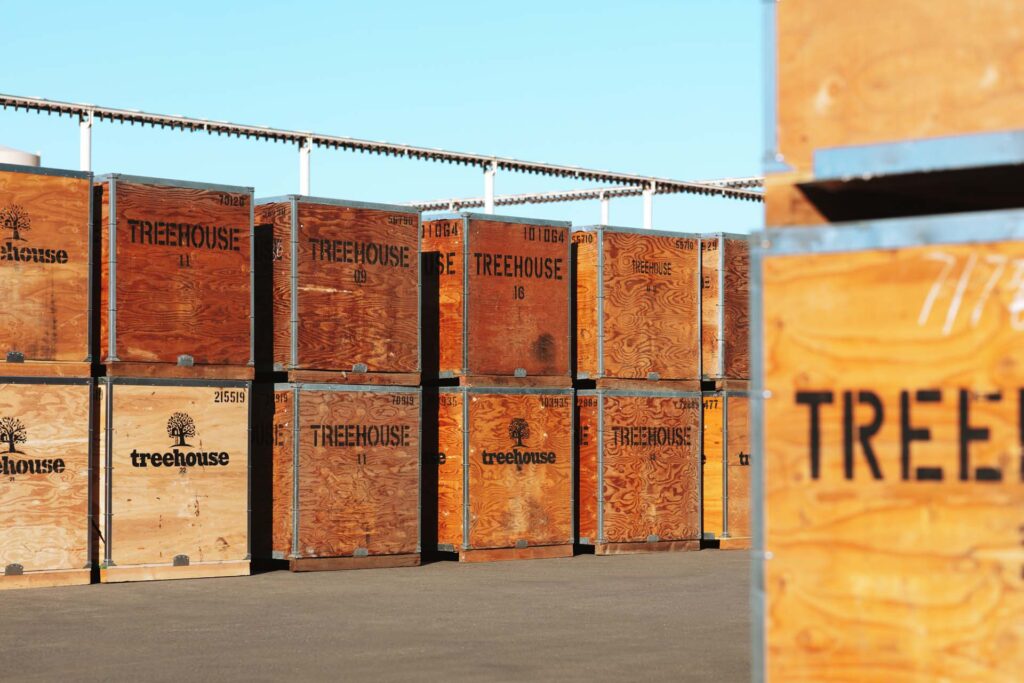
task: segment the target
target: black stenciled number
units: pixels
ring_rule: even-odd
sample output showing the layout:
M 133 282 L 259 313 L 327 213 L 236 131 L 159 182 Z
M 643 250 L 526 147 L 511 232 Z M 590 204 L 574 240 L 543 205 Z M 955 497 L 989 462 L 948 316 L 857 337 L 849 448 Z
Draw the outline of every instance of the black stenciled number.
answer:
M 360 465 L 366 465 L 367 463 L 367 458 L 365 453 L 361 453 L 357 455 L 357 463 Z
M 518 285 L 513 287 L 513 300 L 525 300 L 525 290 L 524 286 Z
M 367 270 L 360 268 L 353 271 L 353 281 L 358 284 L 365 284 L 367 281 Z
M 192 268 L 191 258 L 191 254 L 179 254 L 179 268 Z

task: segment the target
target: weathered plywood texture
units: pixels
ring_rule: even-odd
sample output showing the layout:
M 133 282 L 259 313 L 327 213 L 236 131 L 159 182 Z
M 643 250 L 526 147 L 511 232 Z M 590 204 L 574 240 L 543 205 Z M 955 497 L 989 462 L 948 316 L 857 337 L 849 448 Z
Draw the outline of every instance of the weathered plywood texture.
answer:
M 724 485 L 723 466 L 724 426 L 723 422 L 724 398 L 721 392 L 703 394 L 703 412 L 702 499 L 703 521 L 702 525 L 703 537 L 711 540 L 720 538 L 723 530 L 724 508 Z
M 299 388 L 299 448 L 298 481 L 299 557 L 341 557 L 364 552 L 369 555 L 389 555 L 419 552 L 419 524 L 420 395 L 416 392 L 330 391 Z
M 599 308 L 599 272 L 598 267 L 599 233 L 595 230 L 580 230 L 572 232 L 572 238 L 575 251 L 575 294 L 573 303 L 575 316 L 576 372 L 579 377 L 593 378 L 599 375 L 598 348 L 599 326 L 598 322 Z
M 1024 128 L 1024 83 L 1019 76 L 1024 68 L 1020 27 L 1024 25 L 1024 5 L 1017 0 L 989 0 L 981 4 L 954 0 L 864 0 L 853 3 L 840 0 L 789 0 L 775 4 L 776 22 L 778 148 L 784 162 L 799 172 L 811 171 L 814 150 L 831 147 Z
M 701 346 L 703 378 L 707 380 L 729 378 L 742 379 L 749 377 L 749 248 L 745 238 L 733 235 L 710 235 L 701 238 L 702 269 Z
M 118 567 L 137 565 L 171 565 L 177 555 L 188 556 L 190 565 L 248 560 L 248 387 L 237 387 L 112 384 L 111 432 L 102 431 L 100 458 L 105 458 L 107 440 L 111 441 L 112 469 L 102 468 L 101 490 L 110 489 L 111 534 L 100 543 L 102 558 L 105 542 L 110 544 L 112 563 Z M 101 401 L 105 402 L 111 385 L 102 384 Z M 101 504 L 101 529 L 107 509 Z
M 1021 311 L 1024 242 L 998 242 L 806 255 L 766 256 L 763 262 L 764 510 L 765 663 L 768 680 L 835 681 L 1018 680 L 1024 667 L 1024 464 L 1021 454 L 1024 407 L 1024 326 Z M 897 86 L 880 70 L 886 64 L 915 73 L 914 52 L 897 51 L 860 78 L 861 86 L 878 80 L 870 101 L 884 104 L 882 97 L 900 97 L 899 108 L 872 118 L 898 120 L 905 107 L 941 102 L 956 110 L 930 128 L 886 127 L 886 132 L 923 135 L 978 116 L 972 127 L 998 123 L 971 90 L 958 85 L 978 66 L 1002 67 L 989 56 L 1010 54 L 1001 41 L 1009 25 L 1021 25 L 1023 5 L 995 2 L 988 12 L 969 12 L 958 3 L 902 3 L 899 16 L 879 2 L 850 6 L 829 2 L 830 18 L 804 30 L 803 63 L 851 48 L 856 55 L 925 35 L 934 55 L 953 73 Z M 833 32 L 877 19 L 887 18 L 871 41 L 855 44 Z M 1004 84 L 996 83 L 988 95 L 997 103 Z M 969 58 L 969 70 L 958 64 L 953 54 Z M 967 50 L 975 38 L 993 43 Z M 921 95 L 941 82 L 943 91 Z
M 577 447 L 578 489 L 576 493 L 579 543 L 595 545 L 598 541 L 598 440 L 600 425 L 598 418 L 598 396 L 591 392 L 577 394 Z
M 735 541 L 739 539 L 751 539 L 751 509 L 750 486 L 751 458 L 758 456 L 751 453 L 749 437 L 749 400 L 747 396 L 727 392 L 724 396 L 727 406 L 727 430 L 726 434 L 727 448 L 727 505 L 726 514 L 727 536 Z
M 463 510 L 464 506 L 463 489 L 464 476 L 463 461 L 464 428 L 463 413 L 463 395 L 459 393 L 441 393 L 438 397 L 438 448 L 436 464 L 438 468 L 438 545 L 449 547 L 457 552 L 463 544 Z
M 295 505 L 294 496 L 294 391 L 284 390 L 275 390 L 274 395 L 273 426 L 273 453 L 271 483 L 271 528 L 272 550 L 276 559 L 284 559 L 293 556 L 293 510 Z
M 12 582 L 30 585 L 31 581 L 18 577 L 1 575 L 11 565 L 20 565 L 25 576 L 55 572 L 87 569 L 89 565 L 89 518 L 90 386 L 86 384 L 25 384 L 8 381 L 0 383 L 0 530 L 0 589 Z M 48 581 L 40 579 L 37 586 Z
M 20 353 L 28 364 L 37 361 L 83 362 L 89 359 L 89 266 L 91 181 L 87 178 L 0 170 L 0 290 L 4 293 L 5 303 L 0 312 L 0 370 L 3 375 L 21 375 L 19 363 L 6 363 L 8 352 Z
M 240 189 L 233 191 L 149 184 L 116 180 L 113 184 L 116 227 L 116 263 L 111 258 L 108 220 L 101 221 L 102 269 L 100 344 L 103 362 L 177 363 L 181 355 L 191 356 L 196 365 L 246 366 L 251 362 L 251 275 L 250 259 L 252 192 Z M 109 307 L 111 269 L 115 269 L 116 321 L 115 358 L 110 357 L 109 337 L 111 324 Z M 111 182 L 101 183 L 104 208 L 109 214 Z
M 281 363 L 283 369 L 291 359 L 291 289 L 290 274 L 291 254 L 290 245 L 292 204 L 288 202 L 256 205 L 254 212 L 255 230 L 258 241 L 265 245 L 264 253 L 257 254 L 257 277 L 270 277 L 270 315 L 259 309 L 255 312 L 258 325 L 270 324 L 272 331 L 270 342 L 271 352 L 269 358 L 263 359 L 274 365 Z M 261 339 L 266 330 L 256 329 L 257 339 Z M 256 287 L 265 287 L 264 283 L 256 283 Z M 269 237 L 265 236 L 263 232 L 270 232 Z
M 465 226 L 462 218 L 449 218 L 422 222 L 421 251 L 428 256 L 426 261 L 431 273 L 427 274 L 437 280 L 437 320 L 431 323 L 437 327 L 438 340 L 436 344 L 439 357 L 432 362 L 441 372 L 461 373 L 464 368 L 463 354 L 465 341 L 463 337 L 464 317 L 464 278 L 466 265 L 464 253 Z

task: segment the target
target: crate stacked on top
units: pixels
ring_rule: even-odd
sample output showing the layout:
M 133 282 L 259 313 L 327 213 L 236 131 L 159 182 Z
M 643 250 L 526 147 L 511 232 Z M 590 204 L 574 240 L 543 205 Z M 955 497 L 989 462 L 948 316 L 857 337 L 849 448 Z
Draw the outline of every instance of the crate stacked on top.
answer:
M 701 534 L 701 444 L 700 241 L 697 235 L 603 226 L 577 228 L 573 234 L 575 257 L 575 321 L 579 478 L 579 542 L 600 554 L 700 548 Z
M 425 346 L 428 372 L 423 380 L 436 388 L 436 434 L 431 434 L 430 444 L 437 467 L 437 550 L 457 553 L 461 561 L 571 556 L 574 538 L 573 395 L 571 379 L 571 237 L 568 223 L 468 213 L 437 215 L 423 221 Z
M 90 583 L 95 549 L 91 541 L 93 433 L 96 426 L 91 364 L 94 359 L 92 278 L 93 246 L 91 236 L 92 190 L 90 173 L 0 164 L 0 287 L 7 298 L 0 314 L 0 525 L 0 589 Z
M 1024 215 L 1020 191 L 1024 110 L 1018 64 L 1024 5 L 1014 0 L 993 0 L 983 5 L 943 1 L 845 3 L 792 0 L 768 8 L 777 82 L 769 111 L 770 166 L 767 184 L 768 229 L 752 242 L 753 423 L 754 483 L 755 680 L 788 678 L 795 671 L 812 680 L 894 679 L 1011 680 L 1024 668 L 1024 544 L 1024 460 L 1021 455 L 1024 373 L 1024 326 L 1020 317 L 1024 277 Z
M 703 538 L 723 549 L 750 549 L 749 478 L 751 455 L 748 440 L 749 335 L 749 249 L 747 236 L 727 233 L 701 234 L 701 369 L 703 384 L 703 415 L 702 478 Z
M 94 182 L 94 252 L 98 258 L 98 380 L 99 484 L 97 525 L 99 574 L 102 582 L 241 575 L 250 573 L 249 456 L 250 387 L 253 376 L 252 319 L 252 272 L 253 188 L 110 174 Z
M 260 374 L 258 410 L 257 463 L 268 481 L 258 480 L 258 495 L 269 502 L 269 509 L 260 515 L 257 554 L 266 559 L 287 560 L 292 571 L 419 565 L 421 548 L 421 389 L 419 212 L 412 208 L 293 195 L 260 200 L 257 204 L 257 358 Z

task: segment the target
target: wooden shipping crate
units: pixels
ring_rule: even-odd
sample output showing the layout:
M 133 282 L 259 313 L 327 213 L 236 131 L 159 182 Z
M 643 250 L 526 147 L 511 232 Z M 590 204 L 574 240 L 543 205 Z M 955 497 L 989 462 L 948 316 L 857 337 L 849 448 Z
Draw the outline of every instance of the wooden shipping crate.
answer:
M 651 391 L 598 389 L 577 391 L 579 482 L 579 543 L 594 546 L 597 555 L 668 550 L 696 550 L 700 548 L 701 518 L 700 448 L 701 438 L 701 398 L 699 392 Z
M 93 402 L 92 380 L 85 378 L 4 378 L 0 379 L 0 542 L 0 589 L 83 584 L 90 584 L 92 563 L 90 520 Z
M 4 291 L 6 301 L 0 313 L 0 376 L 90 376 L 93 357 L 92 332 L 91 264 L 93 259 L 91 232 L 92 210 L 91 173 L 0 164 L 0 291 Z
M 250 382 L 238 381 L 112 378 L 99 379 L 100 532 L 99 537 L 100 581 L 107 582 L 248 575 L 250 570 L 249 474 Z
M 294 196 L 259 200 L 256 209 L 257 232 L 272 233 L 261 277 L 272 280 L 272 303 L 265 317 L 257 310 L 259 328 L 272 328 L 272 355 L 267 370 L 288 373 L 289 380 L 363 384 L 419 384 L 420 365 L 419 282 L 419 212 L 409 207 Z
M 421 429 L 422 389 L 409 387 L 303 384 L 279 384 L 275 386 L 272 494 L 272 558 L 289 560 L 292 571 L 409 566 L 420 564 Z
M 701 236 L 701 356 L 702 376 L 703 380 L 744 379 L 749 377 L 749 249 L 746 235 L 715 233 Z
M 876 221 L 808 230 L 769 230 L 752 243 L 754 371 L 752 436 L 754 520 L 755 680 L 1015 680 L 1024 668 L 1024 459 L 1021 446 L 1024 427 L 1024 211 Z
M 252 274 L 253 189 L 247 188 L 109 174 L 96 180 L 100 226 L 96 231 L 101 242 L 100 333 L 100 356 L 109 376 L 229 379 L 251 379 L 253 375 L 252 320 L 253 299 Z
M 766 182 L 766 224 L 795 226 L 881 217 L 1020 206 L 1019 178 L 997 196 L 992 193 L 993 177 L 986 173 L 975 186 L 961 176 L 943 188 L 937 170 L 965 158 L 961 151 L 927 155 L 927 163 L 915 170 L 930 172 L 928 181 L 892 182 L 879 176 L 899 157 L 926 158 L 918 153 L 905 155 L 901 141 L 926 141 L 965 135 L 985 135 L 1024 128 L 1024 84 L 1017 76 L 1020 70 L 1020 26 L 1024 24 L 1024 5 L 1017 0 L 987 0 L 981 4 L 956 0 L 865 0 L 853 3 L 837 0 L 790 0 L 767 3 L 768 73 L 767 131 L 769 170 L 778 174 Z M 893 148 L 875 156 L 875 164 L 858 167 L 830 164 L 822 154 L 874 145 L 886 145 Z
M 751 452 L 749 438 L 749 399 L 746 391 L 716 391 L 703 394 L 702 489 L 702 538 L 707 541 L 718 541 L 720 549 L 750 549 L 751 543 L 750 493 Z
M 470 213 L 447 214 L 423 221 L 421 248 L 428 265 L 426 277 L 437 279 L 437 296 L 438 359 L 429 364 L 437 365 L 440 378 L 459 378 L 463 384 L 496 384 L 504 378 L 520 378 L 533 387 L 539 382 L 560 386 L 570 386 L 571 239 L 569 223 Z
M 573 493 L 573 394 L 571 389 L 444 387 L 439 390 L 437 448 L 434 459 L 438 467 L 438 550 L 458 552 L 461 561 L 484 561 L 572 556 L 573 549 L 574 508 Z
M 576 377 L 580 379 L 648 380 L 652 381 L 700 380 L 700 316 L 699 312 L 700 242 L 696 235 L 671 232 L 597 226 L 574 229 L 573 238 L 576 254 Z

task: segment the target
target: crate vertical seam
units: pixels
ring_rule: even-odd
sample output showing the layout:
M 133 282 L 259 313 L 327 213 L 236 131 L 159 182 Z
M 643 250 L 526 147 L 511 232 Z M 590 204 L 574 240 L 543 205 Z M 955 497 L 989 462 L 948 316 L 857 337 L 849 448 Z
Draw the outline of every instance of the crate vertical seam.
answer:
M 604 288 L 605 266 L 604 249 L 605 244 L 604 235 L 604 227 L 597 229 L 597 312 L 597 378 L 603 378 L 605 369 L 604 346 L 604 316 L 605 312 L 604 301 Z
M 578 528 L 577 495 L 579 480 L 578 455 L 577 445 L 578 435 L 577 431 L 578 427 L 576 416 L 578 411 L 575 392 L 570 392 L 569 400 L 571 405 L 570 416 L 570 462 L 571 466 L 570 487 L 570 495 L 571 503 L 570 507 L 571 517 L 570 538 L 568 542 L 572 545 L 576 543 L 579 535 Z M 572 297 L 570 297 L 570 306 L 572 303 Z
M 762 245 L 756 236 L 750 236 L 750 313 L 751 357 L 750 361 L 752 393 L 751 397 L 750 445 L 754 461 L 751 479 L 751 501 L 756 514 L 751 515 L 752 552 L 750 606 L 751 610 L 752 680 L 756 683 L 764 682 L 765 677 L 766 654 L 765 611 L 765 568 L 766 556 L 763 514 L 764 510 L 765 466 L 763 435 L 764 403 L 769 396 L 763 385 L 763 359 L 762 355 L 763 323 L 763 303 L 761 293 L 762 269 Z
M 292 428 L 293 436 L 292 449 L 293 453 L 292 512 L 292 555 L 294 559 L 299 559 L 300 555 L 299 532 L 299 477 L 300 449 L 299 445 L 300 433 L 299 429 L 300 413 L 300 385 L 292 385 L 291 390 L 293 394 L 293 424 Z
M 252 387 L 251 383 L 247 383 L 246 393 L 247 395 L 247 418 L 248 422 L 247 429 L 247 483 L 246 487 L 247 509 L 247 550 L 245 560 L 252 560 L 252 539 L 253 535 L 252 512 L 252 488 L 253 454 L 252 442 L 253 438 L 253 424 Z
M 109 190 L 110 196 L 109 205 L 108 228 L 109 251 L 107 269 L 108 267 L 108 360 L 117 361 L 116 345 L 117 315 L 116 303 L 117 287 L 117 239 L 116 174 L 109 177 Z
M 597 398 L 598 419 L 597 438 L 597 538 L 597 544 L 602 544 L 606 542 L 604 531 L 604 404 L 605 396 L 603 391 L 599 390 L 596 392 Z
M 724 378 L 727 372 L 726 359 L 726 353 L 725 306 L 725 267 L 726 263 L 725 254 L 727 243 L 725 233 L 721 233 L 719 237 L 718 260 L 718 295 L 717 299 L 718 319 L 718 337 L 716 341 L 718 350 L 718 376 Z
M 112 506 L 113 498 L 112 494 L 113 458 L 113 384 L 108 378 L 106 382 L 105 403 L 105 423 L 104 427 L 105 433 L 105 463 L 104 467 L 105 471 L 104 494 L 105 505 L 104 516 L 104 556 L 103 565 L 108 567 L 114 565 L 112 558 Z
M 423 403 L 423 389 L 418 387 L 417 391 L 419 411 L 419 420 L 418 455 L 417 524 L 417 536 L 416 553 L 422 553 L 423 515 L 423 472 L 424 468 L 423 421 L 424 408 Z
M 463 539 L 462 546 L 464 550 L 470 549 L 470 522 L 469 518 L 470 512 L 469 481 L 469 416 L 470 412 L 469 407 L 470 393 L 466 391 L 459 391 L 462 397 L 462 408 L 463 418 L 462 423 L 463 473 Z
M 704 288 L 703 263 L 704 246 L 705 238 L 703 235 L 697 235 L 697 278 L 698 282 L 697 311 L 697 333 L 698 343 L 697 366 L 697 377 L 699 381 L 704 378 L 703 327 L 703 310 Z M 702 414 L 703 412 L 703 401 L 702 403 Z
M 722 538 L 730 538 L 728 523 L 728 514 L 729 492 L 728 484 L 729 442 L 728 413 L 729 393 L 726 391 L 722 393 L 722 408 L 721 412 L 722 418 L 722 534 Z
M 255 274 L 256 270 L 255 255 L 255 195 L 249 198 L 250 205 L 249 248 L 250 252 L 249 259 L 250 270 L 249 277 L 250 311 L 250 353 L 249 366 L 255 366 L 255 336 L 256 332 L 255 327 L 255 309 L 256 305 L 255 300 Z
M 292 196 L 290 200 L 290 256 L 290 316 L 289 324 L 291 336 L 290 343 L 290 368 L 298 368 L 298 281 L 297 264 L 298 256 L 298 214 L 299 206 L 296 197 Z
M 462 334 L 462 348 L 463 364 L 462 375 L 466 377 L 469 373 L 469 264 L 469 241 L 470 237 L 469 230 L 470 223 L 468 216 L 463 216 L 463 288 L 462 295 L 463 299 Z
M 97 388 L 95 382 L 91 380 L 88 383 L 89 405 L 89 417 L 87 454 L 88 459 L 87 466 L 87 552 L 86 569 L 91 569 L 96 561 L 94 554 L 93 528 L 96 523 L 93 511 L 97 496 L 94 475 L 98 475 L 97 468 L 94 469 L 94 464 L 98 459 L 97 447 L 98 443 L 97 404 Z
M 86 231 L 88 240 L 88 263 L 87 284 L 88 288 L 87 305 L 88 316 L 87 321 L 87 354 L 84 362 L 93 363 L 97 355 L 94 340 L 94 306 L 97 295 L 97 290 L 95 286 L 95 270 L 96 262 L 94 229 L 95 193 L 93 183 L 93 174 L 89 172 L 88 177 L 89 194 L 88 203 L 88 223 Z
M 418 213 L 418 227 L 416 243 L 417 277 L 417 306 L 416 310 L 417 324 L 417 361 L 416 372 L 423 373 L 423 261 L 422 242 L 424 235 L 424 225 L 421 213 Z

